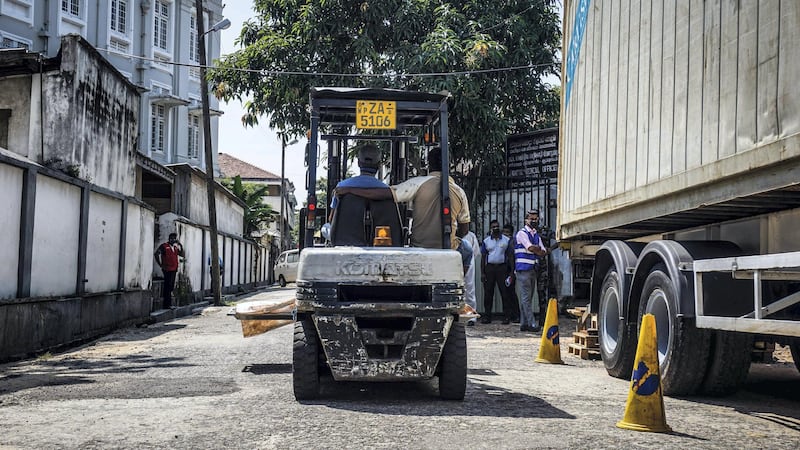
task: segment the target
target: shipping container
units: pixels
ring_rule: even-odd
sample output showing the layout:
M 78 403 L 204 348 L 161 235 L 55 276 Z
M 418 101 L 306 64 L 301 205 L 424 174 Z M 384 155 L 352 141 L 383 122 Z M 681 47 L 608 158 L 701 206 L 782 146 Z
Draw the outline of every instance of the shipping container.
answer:
M 662 380 L 666 394 L 721 393 L 732 392 L 747 374 L 754 341 L 789 345 L 800 360 L 800 293 L 800 133 L 800 90 L 796 86 L 800 68 L 800 2 L 771 0 L 737 2 L 690 0 L 565 1 L 558 195 L 558 238 L 571 245 L 576 283 L 586 283 L 591 312 L 597 314 L 600 351 L 609 374 L 630 377 L 639 323 L 644 313 L 656 314 Z

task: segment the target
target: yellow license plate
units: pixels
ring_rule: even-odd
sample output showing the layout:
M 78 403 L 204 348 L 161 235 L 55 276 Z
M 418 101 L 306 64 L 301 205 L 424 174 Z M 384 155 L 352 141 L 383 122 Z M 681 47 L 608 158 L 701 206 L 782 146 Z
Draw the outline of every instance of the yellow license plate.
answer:
M 359 129 L 396 129 L 396 101 L 358 100 L 356 106 L 356 127 Z

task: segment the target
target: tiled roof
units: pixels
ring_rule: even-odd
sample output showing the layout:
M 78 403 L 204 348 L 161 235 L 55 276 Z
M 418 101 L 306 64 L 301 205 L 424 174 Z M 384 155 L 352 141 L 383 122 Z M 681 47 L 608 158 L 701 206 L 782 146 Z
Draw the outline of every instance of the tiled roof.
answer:
M 239 176 L 244 179 L 269 179 L 280 180 L 280 176 L 274 174 L 270 172 L 253 165 L 227 154 L 218 153 L 218 163 L 221 177 L 228 178 Z

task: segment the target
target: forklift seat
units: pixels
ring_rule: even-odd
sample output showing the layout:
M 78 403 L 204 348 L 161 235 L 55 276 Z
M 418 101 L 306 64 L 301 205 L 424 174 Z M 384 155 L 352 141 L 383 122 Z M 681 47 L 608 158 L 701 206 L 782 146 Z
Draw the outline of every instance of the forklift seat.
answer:
M 339 199 L 331 222 L 331 241 L 334 246 L 372 246 L 376 226 L 389 226 L 391 231 L 392 246 L 402 246 L 403 231 L 399 210 L 390 188 L 359 188 L 345 187 L 335 189 L 335 196 Z

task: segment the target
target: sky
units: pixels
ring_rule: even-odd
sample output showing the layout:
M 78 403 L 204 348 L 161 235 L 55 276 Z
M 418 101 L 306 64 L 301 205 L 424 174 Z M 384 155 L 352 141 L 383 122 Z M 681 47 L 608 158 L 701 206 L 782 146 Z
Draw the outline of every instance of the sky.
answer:
M 268 121 L 266 117 L 261 118 L 258 126 L 246 127 L 240 122 L 244 111 L 241 102 L 234 100 L 227 103 L 221 102 L 220 108 L 224 113 L 219 119 L 219 138 L 218 149 L 220 153 L 225 153 L 280 176 L 281 172 L 281 143 L 277 133 L 266 125 Z M 227 54 L 239 49 L 233 45 L 240 32 L 245 21 L 254 15 L 251 1 L 236 0 L 227 2 L 222 14 L 231 21 L 231 27 L 221 32 L 221 54 Z M 304 154 L 305 138 L 298 143 L 286 147 L 285 177 L 294 184 L 298 206 L 306 200 Z

